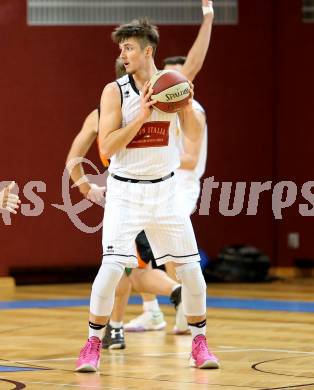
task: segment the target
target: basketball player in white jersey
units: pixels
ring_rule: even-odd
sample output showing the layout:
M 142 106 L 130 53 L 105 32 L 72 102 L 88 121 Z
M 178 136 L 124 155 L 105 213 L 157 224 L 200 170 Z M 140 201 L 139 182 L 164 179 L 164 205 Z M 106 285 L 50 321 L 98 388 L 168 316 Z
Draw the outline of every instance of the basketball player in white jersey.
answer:
M 20 201 L 18 195 L 12 193 L 12 191 L 15 185 L 16 184 L 13 180 L 10 184 L 0 191 L 0 210 L 5 210 L 10 212 L 14 214 L 16 214 L 19 207 Z
M 205 128 L 203 137 L 193 144 L 181 140 L 181 161 L 177 185 L 179 197 L 178 201 L 184 205 L 184 209 L 190 214 L 194 208 L 198 199 L 200 186 L 199 179 L 202 175 L 205 167 L 207 146 L 207 132 Z M 201 68 L 209 45 L 213 16 L 212 2 L 203 0 L 204 18 L 197 37 L 190 50 L 187 57 L 170 57 L 164 60 L 165 69 L 174 69 L 180 71 L 193 80 Z M 135 285 L 134 278 L 138 278 L 143 269 L 133 271 L 131 276 L 120 281 L 110 322 L 106 329 L 106 335 L 103 340 L 103 348 L 125 348 L 125 343 L 123 333 L 123 316 L 131 285 Z M 124 326 L 125 331 L 163 330 L 166 325 L 163 314 L 160 309 L 156 296 L 149 294 L 141 294 L 144 300 L 143 307 L 145 312 Z M 99 113 L 95 109 L 86 119 L 82 129 L 74 141 L 69 155 L 70 159 L 76 157 L 84 157 L 87 151 L 97 136 L 98 129 Z M 93 183 L 83 182 L 79 187 L 82 194 L 87 198 L 97 203 L 101 201 L 104 189 Z M 143 285 L 143 291 L 153 291 L 154 287 L 149 290 L 149 283 L 150 277 L 155 278 L 163 291 L 174 288 L 164 274 L 158 274 L 150 271 L 145 273 L 145 281 Z M 174 334 L 184 334 L 189 332 L 186 322 L 178 309 L 176 317 L 176 323 L 174 329 Z M 84 174 L 82 165 L 78 164 L 72 171 L 72 179 L 77 182 Z M 116 65 L 116 73 L 122 76 L 125 72 L 123 65 L 117 60 Z M 137 244 L 150 247 L 147 242 L 143 242 L 139 234 Z M 170 297 L 177 308 L 180 297 Z M 173 278 L 173 269 L 168 262 L 167 270 Z M 102 159 L 105 167 L 109 166 L 108 161 Z M 196 104 L 197 109 L 203 114 L 203 109 Z M 136 282 L 137 292 L 140 285 Z M 141 247 L 137 247 L 141 256 Z M 151 255 L 146 261 L 153 259 Z M 186 149 L 182 149 L 183 143 Z M 197 163 L 198 168 L 194 169 Z
M 177 277 L 182 281 L 182 304 L 192 332 L 192 350 L 190 364 L 199 368 L 219 368 L 218 359 L 208 349 L 205 335 L 206 329 L 206 286 L 199 264 L 200 259 L 190 218 L 177 206 L 174 173 L 180 163 L 176 131 L 177 114 L 160 113 L 152 108 L 156 101 L 149 100 L 153 92 L 149 87 L 149 80 L 156 71 L 154 56 L 159 40 L 157 29 L 144 20 L 136 20 L 128 24 L 118 27 L 113 34 L 113 40 L 118 43 L 121 51 L 120 55 L 128 75 L 105 87 L 101 99 L 100 132 L 99 144 L 101 153 L 112 160 L 109 169 L 110 175 L 107 182 L 107 192 L 104 222 L 110 225 L 111 229 L 103 229 L 103 261 L 92 287 L 89 323 L 89 338 L 80 353 L 76 368 L 80 372 L 96 371 L 100 363 L 101 340 L 104 328 L 112 311 L 115 289 L 126 267 L 137 267 L 137 261 L 134 239 L 140 231 L 145 230 L 158 265 L 175 260 Z M 179 115 L 185 135 L 192 141 L 197 140 L 201 132 L 201 127 L 190 100 L 189 104 L 183 108 Z M 162 137 L 154 138 L 155 132 L 150 132 L 152 126 L 163 130 Z

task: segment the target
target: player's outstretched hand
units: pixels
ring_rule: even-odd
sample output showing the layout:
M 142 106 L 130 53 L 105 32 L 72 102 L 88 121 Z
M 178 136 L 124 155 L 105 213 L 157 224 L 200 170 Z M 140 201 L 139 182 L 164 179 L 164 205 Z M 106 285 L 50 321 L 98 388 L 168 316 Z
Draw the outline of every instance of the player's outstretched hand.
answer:
M 0 209 L 3 209 L 15 214 L 18 212 L 16 211 L 19 207 L 20 201 L 18 195 L 11 193 L 11 192 L 15 185 L 15 181 L 13 181 L 1 191 L 0 192 Z
M 207 15 L 211 16 L 209 17 L 214 17 L 213 1 L 207 0 L 202 0 L 202 7 L 204 18 Z
M 95 203 L 100 203 L 103 201 L 104 197 L 104 192 L 106 191 L 106 187 L 104 186 L 98 186 L 97 184 L 91 183 L 90 186 L 91 187 L 86 196 L 87 199 Z

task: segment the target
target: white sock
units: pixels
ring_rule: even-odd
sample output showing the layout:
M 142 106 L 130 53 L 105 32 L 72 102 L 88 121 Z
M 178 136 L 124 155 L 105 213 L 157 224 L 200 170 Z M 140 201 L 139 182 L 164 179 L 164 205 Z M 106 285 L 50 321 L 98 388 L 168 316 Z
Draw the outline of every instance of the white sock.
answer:
M 116 328 L 114 329 L 121 328 L 123 326 L 123 322 L 114 321 L 110 319 L 109 323 L 111 327 Z
M 181 286 L 180 284 L 177 284 L 173 287 L 172 292 L 177 289 L 177 288 Z
M 206 336 L 206 320 L 193 324 L 190 323 L 188 324 L 191 331 L 192 337 L 193 340 L 197 335 L 202 335 Z
M 95 324 L 91 322 L 89 322 L 89 338 L 94 336 L 97 337 L 101 340 L 103 337 L 104 329 L 106 325 L 101 325 Z
M 155 300 L 149 301 L 144 301 L 143 304 L 143 308 L 144 312 L 149 311 L 160 311 L 160 307 L 159 306 L 158 301 L 156 298 Z

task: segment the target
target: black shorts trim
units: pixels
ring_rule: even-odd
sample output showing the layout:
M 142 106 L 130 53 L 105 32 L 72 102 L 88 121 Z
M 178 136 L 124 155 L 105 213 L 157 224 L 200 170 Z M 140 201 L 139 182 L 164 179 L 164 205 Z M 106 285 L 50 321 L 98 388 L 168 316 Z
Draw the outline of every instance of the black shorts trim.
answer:
M 170 257 L 177 258 L 184 258 L 191 257 L 199 255 L 198 251 L 197 253 L 188 255 L 177 256 L 169 254 L 167 254 L 163 256 L 159 257 L 155 259 L 157 261 L 168 256 Z
M 104 254 L 102 255 L 103 257 L 108 256 L 114 256 L 129 257 L 133 257 L 137 259 L 137 256 L 133 255 L 116 254 L 115 254 Z

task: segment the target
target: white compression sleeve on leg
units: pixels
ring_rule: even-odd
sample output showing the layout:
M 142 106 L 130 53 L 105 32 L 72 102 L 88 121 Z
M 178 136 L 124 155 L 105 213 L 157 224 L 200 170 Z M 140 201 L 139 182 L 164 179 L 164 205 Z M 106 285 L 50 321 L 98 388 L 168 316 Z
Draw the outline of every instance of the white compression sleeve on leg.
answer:
M 113 308 L 115 292 L 116 287 L 124 272 L 125 266 L 120 263 L 111 263 L 103 262 L 94 281 L 92 288 L 90 303 L 90 312 L 97 316 L 110 316 Z
M 184 314 L 188 316 L 201 316 L 206 314 L 206 285 L 200 266 L 199 262 L 193 262 L 176 267 L 176 273 L 178 278 L 182 283 L 182 302 Z

